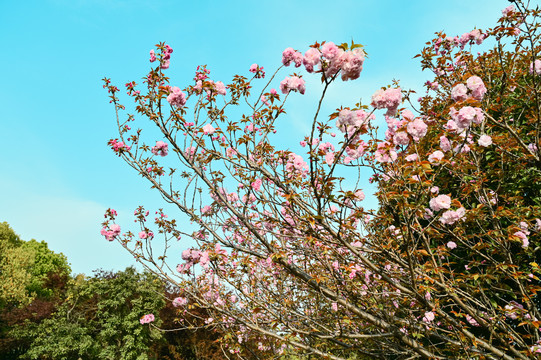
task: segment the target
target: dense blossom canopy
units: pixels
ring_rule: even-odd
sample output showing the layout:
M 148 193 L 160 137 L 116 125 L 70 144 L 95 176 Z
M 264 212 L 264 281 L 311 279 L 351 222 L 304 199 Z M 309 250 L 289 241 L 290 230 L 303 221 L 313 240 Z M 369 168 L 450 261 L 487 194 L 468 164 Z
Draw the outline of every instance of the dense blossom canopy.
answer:
M 485 30 L 475 29 L 455 38 L 440 32 L 419 54 L 423 68 L 433 71 L 434 78 L 426 82 L 426 92 L 417 100 L 397 83 L 374 90 L 370 104 L 355 104 L 324 115 L 320 109 L 328 87 L 359 78 L 366 55 L 360 44 L 315 43 L 304 53 L 288 47 L 282 54 L 282 65 L 268 81 L 257 63 L 245 70 L 253 74 L 251 79 L 238 75 L 227 85 L 210 79 L 210 69 L 198 67 L 193 83 L 181 89 L 170 85 L 163 70 L 170 66 L 172 49 L 161 43 L 153 54 L 160 63 L 145 77 L 144 93 L 128 88 L 138 114 L 159 128 L 163 138 L 146 138 L 143 130 L 128 131 L 126 125 L 137 118 L 132 114 L 122 121 L 118 90 L 105 78 L 105 85 L 116 108 L 120 138 L 110 141 L 111 148 L 158 190 L 164 199 L 185 214 L 195 230 L 188 230 L 159 209 L 153 220 L 142 206 L 134 212 L 140 229 L 119 233 L 112 209 L 106 215 L 102 235 L 116 239 L 140 262 L 184 291 L 174 304 L 187 313 L 195 307 L 208 309 L 207 325 L 219 327 L 231 335 L 222 337 L 229 353 L 236 354 L 244 340 L 257 339 L 261 350 L 279 356 L 294 350 L 335 359 L 356 358 L 473 358 L 528 359 L 541 351 L 539 300 L 541 209 L 541 155 L 540 151 L 541 87 L 538 34 L 539 11 L 518 3 L 503 10 L 496 27 Z M 299 150 L 277 148 L 276 134 L 284 117 L 287 98 L 310 92 L 303 77 L 320 76 L 323 89 L 307 134 L 301 134 Z M 378 210 L 365 209 L 361 180 L 368 178 L 377 185 Z M 170 251 L 184 235 L 198 243 L 183 251 Z M 290 65 L 298 72 L 274 81 Z M 247 104 L 242 116 L 229 109 Z M 487 52 L 477 52 L 480 45 L 495 45 Z

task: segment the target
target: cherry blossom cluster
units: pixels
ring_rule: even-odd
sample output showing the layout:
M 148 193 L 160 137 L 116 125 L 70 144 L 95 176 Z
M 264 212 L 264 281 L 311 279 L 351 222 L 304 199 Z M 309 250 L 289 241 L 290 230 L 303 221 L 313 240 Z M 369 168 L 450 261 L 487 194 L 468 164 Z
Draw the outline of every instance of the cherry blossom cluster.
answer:
M 372 99 L 371 104 L 374 108 L 379 109 L 387 109 L 387 115 L 392 116 L 396 113 L 396 111 L 402 100 L 402 94 L 400 88 L 391 88 L 387 89 L 381 89 L 377 91 L 372 95 Z
M 111 146 L 113 150 L 116 154 L 120 156 L 123 151 L 128 151 L 132 148 L 121 141 L 118 141 L 118 139 L 111 139 L 110 141 L 109 139 L 108 145 Z
M 513 235 L 517 238 L 522 242 L 522 247 L 526 249 L 529 245 L 529 240 L 528 236 L 531 234 L 529 230 L 529 224 L 524 221 L 519 222 L 520 231 L 515 232 Z M 535 219 L 536 223 L 533 230 L 539 232 L 541 229 L 541 220 L 539 219 Z
M 180 273 L 184 273 L 188 272 L 193 265 L 198 263 L 202 266 L 206 268 L 210 261 L 209 257 L 209 253 L 205 251 L 201 251 L 193 249 L 189 249 L 182 252 L 182 259 L 186 262 L 183 264 L 179 264 L 177 267 L 177 271 Z
M 324 155 L 325 153 L 325 161 L 327 165 L 332 166 L 334 164 L 335 158 L 335 154 L 334 152 L 335 148 L 333 144 L 329 142 L 324 142 L 326 143 L 320 143 L 318 148 Z
M 255 74 L 255 78 L 264 78 L 265 76 L 265 72 L 263 67 L 258 65 L 258 64 L 255 63 L 250 66 L 249 71 Z
M 395 148 L 394 147 L 390 142 L 386 141 L 382 142 L 378 142 L 377 147 L 375 154 L 375 160 L 382 163 L 393 162 L 398 158 L 398 155 Z
M 170 65 L 170 59 L 172 52 L 173 54 L 173 50 L 169 45 L 165 44 L 165 50 L 163 56 L 163 61 L 161 65 L 162 70 L 163 69 L 168 69 Z M 154 49 L 150 50 L 150 62 L 155 62 L 157 59 Z
M 283 51 L 282 56 L 282 62 L 285 66 L 289 66 L 293 61 L 295 63 L 295 67 L 300 67 L 303 63 L 303 57 L 302 53 L 299 52 L 290 47 L 288 47 Z
M 291 91 L 298 91 L 299 93 L 304 94 L 305 92 L 305 82 L 302 78 L 295 76 L 290 77 L 286 77 L 285 79 L 281 81 L 280 85 L 280 89 L 283 94 L 287 94 Z
M 207 94 L 207 98 L 211 98 L 210 97 L 213 91 L 214 92 L 220 95 L 226 95 L 227 91 L 226 92 L 226 87 L 224 83 L 220 81 L 215 82 L 212 80 L 208 80 L 204 82 L 202 80 L 198 80 L 193 88 L 194 92 L 198 94 L 202 93 L 204 90 Z
M 360 76 L 365 58 L 365 52 L 360 48 L 356 48 L 350 51 L 344 51 L 332 42 L 326 42 L 321 47 L 321 52 L 323 59 L 322 65 L 324 72 L 327 77 L 333 76 L 341 70 L 342 70 L 341 78 L 344 81 L 357 79 Z
M 355 134 L 357 139 L 360 134 L 360 130 L 368 130 L 369 121 L 375 119 L 375 114 L 370 114 L 363 110 L 351 110 L 346 108 L 340 111 L 335 125 L 340 131 L 346 134 L 346 136 L 351 137 Z
M 452 132 L 456 132 L 460 133 L 464 130 L 470 127 L 473 123 L 477 124 L 481 124 L 485 118 L 482 109 L 476 107 L 466 106 L 457 111 L 453 106 L 450 110 L 451 121 L 450 119 L 446 125 L 447 129 Z
M 204 135 L 211 135 L 215 132 L 215 128 L 209 123 L 207 124 L 202 127 Z
M 210 71 L 211 70 L 207 69 L 206 65 L 198 65 L 196 69 L 196 73 L 194 79 L 194 81 L 203 81 L 209 78 Z
M 154 155 L 158 155 L 163 157 L 167 156 L 168 152 L 168 144 L 162 141 L 157 141 L 155 147 L 154 145 L 151 149 L 151 151 Z
M 174 307 L 178 307 L 186 305 L 188 302 L 188 300 L 186 298 L 182 297 L 176 297 L 173 301 L 172 303 Z
M 361 140 L 359 140 L 356 144 L 346 147 L 346 152 L 347 156 L 343 159 L 344 164 L 348 164 L 353 160 L 355 160 L 359 158 L 363 155 L 364 155 L 365 151 L 368 147 L 368 145 L 365 141 Z
M 478 45 L 482 44 L 487 37 L 487 35 L 482 33 L 478 28 L 473 30 L 465 33 L 460 36 L 456 36 L 454 37 L 448 36 L 444 38 L 440 37 L 435 41 L 433 46 L 434 50 L 437 55 L 443 55 L 450 51 L 456 47 L 463 49 L 467 44 L 473 45 L 474 43 Z
M 451 198 L 447 195 L 439 195 L 436 197 L 431 199 L 429 203 L 430 208 L 426 210 L 431 214 L 430 209 L 434 211 L 437 212 L 443 210 L 447 210 L 442 215 L 441 213 L 440 221 L 442 224 L 451 225 L 459 220 L 464 217 L 466 210 L 462 207 L 456 210 L 449 210 L 451 206 Z
M 415 142 L 417 142 L 426 135 L 428 127 L 426 123 L 420 118 L 416 118 L 408 123 L 406 128 L 408 133 L 411 135 Z
M 516 12 L 516 9 L 514 5 L 509 5 L 509 6 L 505 8 L 502 10 L 502 14 L 504 17 L 508 17 L 512 15 Z
M 461 48 L 462 48 L 469 43 L 473 43 L 474 42 L 478 45 L 482 44 L 482 43 L 486 37 L 486 35 L 482 33 L 479 29 L 475 29 L 471 31 L 466 33 L 465 33 L 459 38 L 457 42 L 460 44 Z
M 452 99 L 457 102 L 466 100 L 468 97 L 468 89 L 471 90 L 471 95 L 474 99 L 478 100 L 482 100 L 487 90 L 481 78 L 477 76 L 471 76 L 467 81 L 467 87 L 463 84 L 458 84 L 452 89 L 451 96 Z
M 146 314 L 140 318 L 140 324 L 144 324 L 151 323 L 155 321 L 155 317 L 154 314 Z
M 431 163 L 436 163 L 442 160 L 444 157 L 445 156 L 443 152 L 439 150 L 437 150 L 428 155 L 428 161 Z
M 170 94 L 168 95 L 167 100 L 171 105 L 171 106 L 181 108 L 185 105 L 187 100 L 186 97 L 185 93 L 180 90 L 181 89 L 175 86 L 176 87 L 169 87 Z
M 451 225 L 463 218 L 466 212 L 465 208 L 463 207 L 458 208 L 460 209 L 454 210 L 448 210 L 441 215 L 440 220 L 441 223 L 447 225 Z
M 306 51 L 305 55 L 289 47 L 284 50 L 282 54 L 282 62 L 286 67 L 293 63 L 299 68 L 303 63 L 308 72 L 312 73 L 317 65 L 319 65 L 319 70 L 323 70 L 326 77 L 331 77 L 342 71 L 341 77 L 343 81 L 352 80 L 356 79 L 360 76 L 365 58 L 365 53 L 360 47 L 349 51 L 344 51 L 332 42 L 326 42 L 318 48 L 313 47 Z
M 410 136 L 416 143 L 427 134 L 428 126 L 421 117 L 415 118 L 413 114 L 410 110 L 403 110 L 400 115 L 401 115 L 402 119 L 386 116 L 386 120 L 388 127 L 385 133 L 386 137 L 386 144 L 379 146 L 377 152 L 380 155 L 377 155 L 378 161 L 388 162 L 395 158 L 394 153 L 389 153 L 390 157 L 382 156 L 387 150 L 384 149 L 393 145 L 408 145 L 410 142 Z
M 286 171 L 292 174 L 296 173 L 300 173 L 301 176 L 306 176 L 308 172 L 308 165 L 301 156 L 294 153 L 290 153 L 286 165 Z
M 537 59 L 535 61 L 530 64 L 529 72 L 530 74 L 541 75 L 541 60 Z
M 116 224 L 111 224 L 108 229 L 105 227 L 101 229 L 100 234 L 105 237 L 108 241 L 112 241 L 116 238 L 115 237 L 119 235 L 121 231 L 120 225 Z

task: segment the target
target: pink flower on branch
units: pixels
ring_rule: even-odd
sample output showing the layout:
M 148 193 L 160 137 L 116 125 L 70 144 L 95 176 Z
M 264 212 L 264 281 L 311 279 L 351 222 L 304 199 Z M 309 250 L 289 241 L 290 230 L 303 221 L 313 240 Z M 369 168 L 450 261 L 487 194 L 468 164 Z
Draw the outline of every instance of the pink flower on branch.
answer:
M 280 84 L 280 89 L 283 94 L 287 94 L 291 91 L 297 91 L 302 94 L 306 93 L 305 92 L 305 82 L 302 78 L 295 76 L 290 77 L 286 77 Z
M 492 143 L 492 138 L 489 136 L 485 134 L 484 134 L 482 135 L 481 135 L 478 141 L 478 143 L 480 146 L 487 147 L 491 145 Z
M 150 323 L 155 321 L 155 316 L 152 314 L 146 314 L 140 318 L 140 324 L 145 324 Z
M 462 207 L 455 211 L 453 210 L 449 210 L 443 213 L 440 219 L 441 224 L 451 225 L 463 218 L 465 214 L 465 209 Z
M 449 209 L 451 205 L 451 198 L 447 195 L 439 195 L 436 197 L 431 199 L 429 204 L 431 209 L 435 211 L 439 211 L 443 209 Z
M 182 107 L 186 104 L 187 98 L 186 100 L 186 95 L 177 87 L 171 87 L 170 90 L 171 91 L 168 97 L 167 96 L 167 100 L 171 105 L 172 106 L 181 108 Z
M 202 129 L 203 129 L 203 133 L 206 135 L 211 135 L 215 132 L 215 128 L 210 124 L 205 124 L 207 125 L 204 125 Z
M 402 94 L 400 88 L 390 88 L 385 90 L 381 89 L 375 92 L 372 96 L 372 100 L 371 104 L 374 108 L 379 109 L 387 109 L 387 115 L 392 116 L 396 113 L 396 111 L 402 100 Z
M 168 144 L 162 141 L 157 141 L 155 146 L 153 147 L 152 147 L 151 151 L 154 155 L 158 155 L 163 157 L 167 156 L 168 152 Z

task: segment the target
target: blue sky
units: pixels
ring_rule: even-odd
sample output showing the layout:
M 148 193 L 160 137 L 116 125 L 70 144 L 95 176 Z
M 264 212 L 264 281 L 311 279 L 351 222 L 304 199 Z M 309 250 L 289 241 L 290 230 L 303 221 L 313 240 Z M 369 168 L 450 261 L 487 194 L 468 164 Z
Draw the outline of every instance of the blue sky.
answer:
M 0 59 L 0 66 L 3 70 L 0 92 L 0 162 L 2 169 L 0 180 L 0 221 L 6 221 L 25 239 L 45 240 L 54 251 L 63 252 L 71 262 L 73 271 L 90 274 L 93 269 L 121 270 L 134 262 L 118 244 L 106 241 L 98 234 L 104 211 L 108 206 L 117 209 L 126 228 L 131 223 L 130 215 L 140 203 L 154 210 L 162 206 L 159 196 L 107 148 L 107 140 L 115 136 L 114 112 L 102 87 L 101 78 L 109 76 L 118 87 L 129 81 L 138 80 L 149 70 L 148 52 L 157 42 L 164 41 L 174 48 L 169 75 L 174 86 L 184 87 L 192 77 L 197 64 L 208 64 L 213 79 L 227 83 L 236 72 L 248 76 L 248 68 L 253 62 L 264 66 L 268 73 L 279 66 L 283 49 L 290 46 L 304 52 L 314 41 L 355 42 L 363 44 L 369 55 L 360 78 L 354 82 L 338 83 L 328 95 L 328 109 L 354 104 L 359 98 L 368 99 L 373 92 L 393 79 L 400 79 L 403 88 L 419 89 L 431 74 L 421 72 L 418 60 L 413 58 L 436 31 L 443 30 L 449 35 L 459 35 L 476 27 L 482 29 L 493 25 L 509 2 L 505 0 L 458 0 L 442 2 L 430 0 L 286 1 L 259 2 L 235 1 L 50 0 L 29 0 L 24 2 L 0 1 L 0 37 L 4 55 Z M 292 98 L 288 115 L 297 138 L 302 139 L 318 94 L 308 88 L 306 96 Z M 307 78 L 307 84 L 318 82 Z

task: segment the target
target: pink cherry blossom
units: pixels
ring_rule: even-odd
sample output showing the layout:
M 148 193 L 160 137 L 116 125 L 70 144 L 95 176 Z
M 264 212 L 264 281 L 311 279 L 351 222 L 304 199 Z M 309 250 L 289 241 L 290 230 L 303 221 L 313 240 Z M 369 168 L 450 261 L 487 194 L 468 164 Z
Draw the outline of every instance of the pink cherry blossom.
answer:
M 472 91 L 472 95 L 475 99 L 480 100 L 482 100 L 487 90 L 481 78 L 477 76 L 471 76 L 467 81 L 467 87 Z
M 458 112 L 457 118 L 456 122 L 460 129 L 461 128 L 468 128 L 471 124 L 475 120 L 477 116 L 477 112 L 476 109 L 470 106 L 468 106 L 461 108 Z
M 485 134 L 479 137 L 481 138 L 478 139 L 478 143 L 480 146 L 487 147 L 491 145 L 492 143 L 492 138 L 489 136 Z
M 384 163 L 389 162 L 393 162 L 398 158 L 396 150 L 392 147 L 389 146 L 390 144 L 386 142 L 380 142 L 382 143 L 378 143 L 376 152 L 375 153 L 375 157 L 376 161 Z
M 167 99 L 167 101 L 172 105 L 170 106 L 183 107 L 186 103 L 186 95 L 178 87 L 174 87 L 170 88 L 171 91 Z
M 473 326 L 480 326 L 478 322 L 472 317 L 470 315 L 466 314 L 466 319 L 468 322 L 469 323 Z
M 297 91 L 304 95 L 305 91 L 305 82 L 303 79 L 296 76 L 292 76 L 290 79 L 290 77 L 286 77 L 280 84 L 280 90 L 281 90 L 283 94 L 287 94 L 291 91 Z
M 540 59 L 536 59 L 535 62 L 531 63 L 530 66 L 529 70 L 530 74 L 541 75 L 541 61 Z
M 429 203 L 430 208 L 435 211 L 439 211 L 443 209 L 449 209 L 451 204 L 451 198 L 447 195 L 439 195 L 436 197 L 431 199 Z
M 147 314 L 140 318 L 140 323 L 143 324 L 154 322 L 155 318 L 156 317 L 152 314 Z
M 119 156 L 125 151 L 129 151 L 131 148 L 131 147 L 126 145 L 124 142 L 118 141 L 118 139 L 113 139 L 108 142 L 108 143 L 111 147 L 112 146 L 113 151 Z
M 329 60 L 333 60 L 339 53 L 339 48 L 332 42 L 327 42 L 321 46 L 321 52 L 325 58 Z
M 397 145 L 408 145 L 410 140 L 408 134 L 404 131 L 398 131 L 400 132 L 396 132 L 393 138 L 393 143 Z
M 458 84 L 452 89 L 451 94 L 451 98 L 455 101 L 463 101 L 467 99 L 467 87 L 463 84 Z
M 402 100 L 402 94 L 400 88 L 390 88 L 385 90 L 381 89 L 375 92 L 372 96 L 372 100 L 371 104 L 374 108 L 379 109 L 387 108 L 387 115 L 391 116 L 395 114 L 397 109 L 400 104 Z
M 430 323 L 435 319 L 435 315 L 434 312 L 425 312 L 423 319 L 424 322 L 426 323 Z
M 154 49 L 150 50 L 150 62 L 152 62 L 156 61 L 155 51 L 153 50 Z
M 203 126 L 203 131 L 205 135 L 210 135 L 214 133 L 215 132 L 215 128 L 210 124 L 205 124 L 207 125 Z
M 188 300 L 186 298 L 182 297 L 176 297 L 173 301 L 172 303 L 174 307 L 177 307 L 186 305 L 188 302 Z
M 527 248 L 529 245 L 529 240 L 526 234 L 522 231 L 517 231 L 519 232 L 515 232 L 513 235 L 519 238 L 522 242 L 522 246 L 523 248 Z
M 294 62 L 296 67 L 300 67 L 302 64 L 303 58 L 302 54 L 296 51 L 290 47 L 288 47 L 283 51 L 282 56 L 282 62 L 285 66 L 289 66 L 292 62 Z
M 405 157 L 406 162 L 407 161 L 410 162 L 417 161 L 418 159 L 418 155 L 416 154 L 411 154 Z
M 505 17 L 507 17 L 513 14 L 516 10 L 514 6 L 515 5 L 510 5 L 502 10 L 502 15 Z
M 363 68 L 363 64 L 365 59 L 365 52 L 359 48 L 354 49 L 354 50 L 343 53 L 341 57 L 341 67 L 342 73 L 341 77 L 343 81 L 358 79 Z
M 462 207 L 455 211 L 453 210 L 449 210 L 443 213 L 439 221 L 443 224 L 451 225 L 453 224 L 462 218 L 465 214 L 465 209 Z
M 260 189 L 262 185 L 262 180 L 260 179 L 256 179 L 255 181 L 251 183 L 251 187 L 256 191 L 260 191 Z
M 338 212 L 338 208 L 334 205 L 331 205 L 327 210 L 328 213 L 330 214 L 334 214 Z
M 261 95 L 260 99 L 262 103 L 266 104 L 265 105 L 270 107 L 271 105 L 268 101 L 267 97 L 265 95 Z
M 226 95 L 226 88 L 223 82 L 219 81 L 214 84 L 215 85 L 215 89 L 218 94 L 222 95 Z
M 428 156 L 428 158 L 429 162 L 433 163 L 434 162 L 438 162 L 443 159 L 444 155 L 442 151 L 437 150 Z
M 358 201 L 363 201 L 365 199 L 365 195 L 363 191 L 359 189 L 355 192 L 355 196 Z
M 414 114 L 408 109 L 406 109 L 402 111 L 400 115 L 405 119 L 412 120 L 414 119 Z
M 168 155 L 168 144 L 162 141 L 157 141 L 155 146 L 151 148 L 151 152 L 155 155 L 159 155 L 163 157 Z
M 444 136 L 441 136 L 440 139 L 440 147 L 443 152 L 447 152 L 451 150 L 452 147 L 450 142 L 448 138 Z
M 451 248 L 451 250 L 456 248 L 457 246 L 457 244 L 455 242 L 451 241 L 449 241 L 446 245 L 450 250 Z
M 426 135 L 428 127 L 420 118 L 416 118 L 416 119 L 409 123 L 408 123 L 407 127 L 407 131 L 413 138 L 417 143 L 422 137 Z
M 314 67 L 320 63 L 320 60 L 321 54 L 319 50 L 315 48 L 309 48 L 311 49 L 307 50 L 305 54 L 303 59 L 303 63 L 305 66 L 306 70 L 310 73 L 314 72 Z
M 328 152 L 325 156 L 325 162 L 328 164 L 326 165 L 332 166 L 335 160 L 335 153 L 331 151 L 332 152 Z

